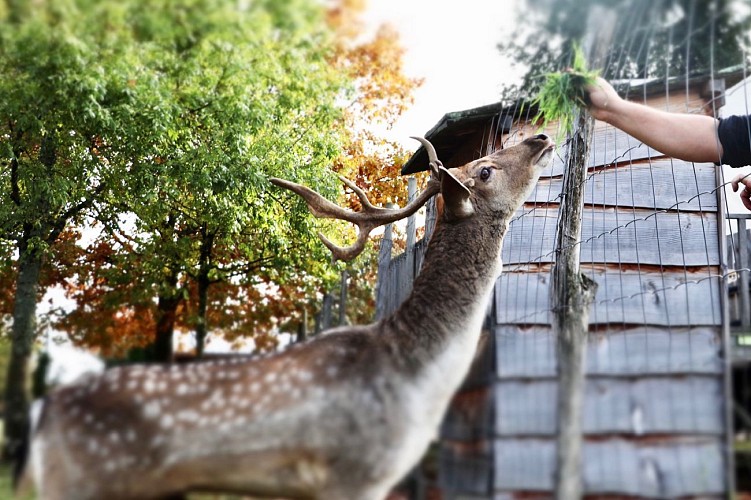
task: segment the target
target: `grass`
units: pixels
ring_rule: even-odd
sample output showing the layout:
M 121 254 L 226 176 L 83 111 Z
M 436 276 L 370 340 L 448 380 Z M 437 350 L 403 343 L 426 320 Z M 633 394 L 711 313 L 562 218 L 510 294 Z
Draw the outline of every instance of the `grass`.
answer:
M 548 73 L 540 91 L 532 103 L 539 109 L 534 121 L 542 122 L 541 128 L 545 128 L 550 122 L 558 122 L 561 136 L 565 136 L 573 131 L 575 117 L 579 108 L 587 106 L 586 97 L 587 93 L 585 89 L 587 85 L 594 84 L 600 72 L 596 70 L 589 72 L 583 52 L 579 47 L 575 47 L 572 67 L 565 71 Z
M 0 500 L 32 500 L 36 497 L 31 493 L 21 496 L 15 497 L 13 493 L 12 476 L 12 468 L 8 463 L 0 464 Z

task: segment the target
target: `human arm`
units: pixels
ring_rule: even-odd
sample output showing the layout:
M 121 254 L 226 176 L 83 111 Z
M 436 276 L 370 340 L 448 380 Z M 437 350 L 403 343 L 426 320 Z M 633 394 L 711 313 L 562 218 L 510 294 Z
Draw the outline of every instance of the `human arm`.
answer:
M 709 116 L 666 112 L 622 99 L 606 80 L 599 77 L 595 83 L 587 87 L 590 103 L 589 110 L 594 118 L 608 123 L 622 130 L 647 145 L 668 156 L 686 161 L 697 162 L 718 162 L 722 158 L 723 150 L 717 135 L 718 120 Z

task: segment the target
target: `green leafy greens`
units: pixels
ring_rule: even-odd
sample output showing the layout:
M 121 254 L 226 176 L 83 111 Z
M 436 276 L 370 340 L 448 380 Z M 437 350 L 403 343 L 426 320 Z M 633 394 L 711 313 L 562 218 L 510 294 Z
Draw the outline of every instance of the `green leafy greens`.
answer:
M 545 128 L 549 123 L 557 121 L 559 125 L 559 134 L 565 136 L 573 130 L 575 117 L 579 107 L 586 107 L 587 103 L 585 99 L 587 93 L 585 89 L 587 85 L 594 84 L 599 74 L 599 70 L 588 71 L 584 55 L 579 47 L 575 47 L 572 67 L 564 71 L 549 73 L 545 76 L 545 80 L 539 93 L 532 102 L 532 106 L 537 106 L 538 110 L 534 120 L 541 123 L 541 128 Z

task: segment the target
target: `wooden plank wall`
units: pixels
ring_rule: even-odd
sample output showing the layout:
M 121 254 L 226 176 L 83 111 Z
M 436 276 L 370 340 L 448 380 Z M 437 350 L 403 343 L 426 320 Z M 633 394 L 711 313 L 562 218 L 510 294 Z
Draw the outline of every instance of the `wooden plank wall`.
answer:
M 582 270 L 600 285 L 590 314 L 585 409 L 584 482 L 587 498 L 723 498 L 727 494 L 724 389 L 725 366 L 722 358 L 721 265 L 714 165 L 684 163 L 663 156 L 616 129 L 597 124 L 587 180 L 581 251 Z M 554 244 L 561 190 L 562 158 L 557 158 L 508 228 L 503 250 L 504 274 L 499 278 L 472 372 L 451 405 L 441 431 L 440 445 L 429 468 L 437 467 L 437 483 L 444 499 L 546 499 L 552 497 L 556 419 L 556 340 L 550 326 L 550 271 L 555 259 Z M 413 273 L 421 264 L 425 244 L 417 244 L 414 270 L 404 268 L 408 258 L 396 257 L 378 280 L 387 287 L 385 311 L 393 311 L 410 292 Z M 504 138 L 506 146 L 538 131 L 524 124 Z M 488 138 L 472 137 L 467 143 L 486 144 Z
M 596 129 L 587 183 L 581 251 L 582 270 L 600 285 L 590 315 L 585 406 L 584 483 L 588 498 L 722 498 L 726 493 L 726 437 L 721 299 L 722 287 L 715 173 L 714 165 L 686 163 L 661 156 L 620 131 L 601 125 Z M 492 377 L 471 377 L 450 408 L 442 434 L 439 481 L 445 498 L 552 498 L 556 428 L 556 342 L 550 326 L 550 271 L 555 259 L 554 242 L 562 183 L 560 157 L 547 172 L 509 227 L 503 246 L 504 273 L 497 283 L 487 329 L 494 355 L 484 365 L 492 367 Z M 517 131 L 514 140 L 522 140 L 526 134 Z
M 714 165 L 689 164 L 660 156 L 618 130 L 599 127 L 596 132 L 587 182 L 581 249 L 582 270 L 599 283 L 598 292 L 590 313 L 585 408 L 584 482 L 586 495 L 599 497 L 680 498 L 721 497 L 726 493 L 726 438 L 722 349 L 721 278 Z M 496 377 L 486 401 L 493 406 L 493 498 L 548 498 L 552 495 L 556 426 L 556 342 L 550 327 L 550 270 L 556 256 L 553 248 L 561 189 L 561 161 L 555 162 L 510 226 L 503 248 L 504 273 L 497 283 L 493 307 L 493 334 L 496 351 Z

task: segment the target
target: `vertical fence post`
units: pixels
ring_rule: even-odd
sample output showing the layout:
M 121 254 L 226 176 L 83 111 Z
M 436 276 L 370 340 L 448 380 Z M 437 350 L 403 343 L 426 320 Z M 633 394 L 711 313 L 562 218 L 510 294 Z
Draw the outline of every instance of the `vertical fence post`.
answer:
M 407 263 L 406 267 L 411 274 L 411 282 L 413 282 L 416 275 L 415 264 L 415 257 L 414 253 L 416 237 L 416 215 L 412 214 L 407 218 L 406 237 L 406 255 Z M 408 180 L 408 201 L 412 202 L 416 196 L 417 192 L 417 179 L 412 175 Z
M 385 226 L 383 237 L 380 246 L 378 261 L 378 270 L 376 294 L 376 315 L 375 319 L 378 320 L 382 318 L 388 310 L 388 287 L 391 282 L 391 277 L 388 271 L 391 259 L 392 247 L 393 243 L 392 238 L 392 223 Z
M 556 260 L 552 273 L 553 328 L 557 339 L 558 401 L 558 427 L 556 453 L 555 494 L 557 500 L 578 500 L 583 496 L 582 465 L 582 414 L 584 399 L 586 351 L 590 307 L 596 294 L 597 284 L 580 272 L 580 254 L 581 226 L 589 151 L 594 127 L 594 119 L 583 111 L 579 115 L 575 131 L 571 138 L 564 175 L 562 197 L 558 220 L 556 242 Z M 612 36 L 612 23 L 613 11 L 598 7 L 591 10 L 588 21 L 588 31 L 590 35 L 584 48 L 591 66 L 602 65 Z
M 737 221 L 738 233 L 739 264 L 740 268 L 738 286 L 739 291 L 741 324 L 746 334 L 751 326 L 751 301 L 749 295 L 749 272 L 744 269 L 748 269 L 749 263 L 748 253 L 749 251 L 747 225 L 747 219 L 738 217 Z
M 558 412 L 555 489 L 557 500 L 575 500 L 582 497 L 581 461 L 582 437 L 582 410 L 584 395 L 584 373 L 589 310 L 598 285 L 581 273 L 579 264 L 584 180 L 586 176 L 586 161 L 588 157 L 588 144 L 593 120 L 582 113 L 573 139 L 564 176 L 563 194 L 558 221 L 556 248 L 556 261 L 552 273 L 552 302 L 554 310 L 553 328 L 557 338 Z
M 323 295 L 323 300 L 321 310 L 318 316 L 318 320 L 316 326 L 315 333 L 317 334 L 324 330 L 330 328 L 332 323 L 331 319 L 332 317 L 332 306 L 333 298 L 331 294 L 327 293 Z
M 348 273 L 346 269 L 341 272 L 340 296 L 339 305 L 339 325 L 342 326 L 347 324 L 346 311 L 347 293 L 348 277 Z
M 308 314 L 307 307 L 303 307 L 302 316 L 301 322 L 298 329 L 297 337 L 296 342 L 304 342 L 307 338 L 307 330 Z

